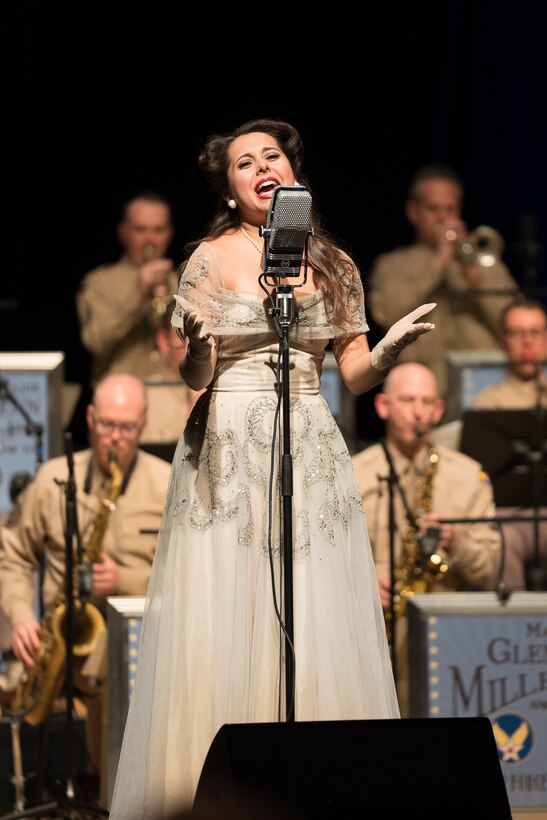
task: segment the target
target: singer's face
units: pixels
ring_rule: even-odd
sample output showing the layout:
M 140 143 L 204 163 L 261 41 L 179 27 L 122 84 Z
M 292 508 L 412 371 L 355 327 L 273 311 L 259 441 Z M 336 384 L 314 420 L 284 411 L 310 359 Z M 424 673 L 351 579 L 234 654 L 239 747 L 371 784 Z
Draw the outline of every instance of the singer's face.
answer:
M 515 363 L 511 368 L 521 379 L 528 380 L 536 378 L 538 374 L 538 362 L 544 362 L 547 358 L 547 327 L 544 312 L 538 308 L 514 307 L 506 314 L 503 333 L 500 339 L 501 346 L 505 351 L 509 361 Z
M 295 176 L 288 158 L 282 151 L 275 139 L 267 133 L 255 132 L 235 138 L 228 151 L 229 163 L 227 173 L 231 196 L 236 200 L 242 220 L 258 225 L 263 224 L 264 215 L 268 210 L 274 189 L 280 185 L 294 185 Z

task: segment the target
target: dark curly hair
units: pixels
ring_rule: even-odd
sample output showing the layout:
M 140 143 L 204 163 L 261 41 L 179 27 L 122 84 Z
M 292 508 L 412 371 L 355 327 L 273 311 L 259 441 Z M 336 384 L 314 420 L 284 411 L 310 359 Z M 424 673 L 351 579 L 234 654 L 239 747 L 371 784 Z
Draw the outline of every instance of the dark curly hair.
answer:
M 185 247 L 186 260 L 202 241 L 209 241 L 240 225 L 238 211 L 227 208 L 224 197 L 229 190 L 227 174 L 229 163 L 228 151 L 232 143 L 240 136 L 257 132 L 267 133 L 274 139 L 288 159 L 295 176 L 301 184 L 311 189 L 303 172 L 304 150 L 301 138 L 295 127 L 289 123 L 278 119 L 254 119 L 241 125 L 229 134 L 216 134 L 209 137 L 199 155 L 198 164 L 218 197 L 217 210 L 209 223 L 206 236 L 188 243 Z M 319 287 L 322 292 L 329 320 L 337 327 L 346 327 L 350 317 L 348 307 L 353 301 L 359 279 L 359 272 L 351 259 L 333 240 L 324 228 L 313 203 L 310 223 L 314 233 L 308 241 L 308 257 Z

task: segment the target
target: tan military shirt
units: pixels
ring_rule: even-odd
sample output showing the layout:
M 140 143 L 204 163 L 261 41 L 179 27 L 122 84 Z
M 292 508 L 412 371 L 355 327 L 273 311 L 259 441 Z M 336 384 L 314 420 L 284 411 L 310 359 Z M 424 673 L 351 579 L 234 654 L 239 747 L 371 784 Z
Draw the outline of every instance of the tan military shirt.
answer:
M 484 586 L 488 590 L 495 590 L 500 582 L 504 583 L 509 590 L 527 590 L 526 572 L 529 565 L 534 566 L 539 559 L 539 566 L 547 567 L 547 506 L 536 509 L 519 507 L 498 507 L 497 511 L 500 518 L 508 518 L 507 522 L 502 524 L 504 537 L 499 562 L 493 574 Z
M 456 260 L 439 273 L 432 269 L 434 250 L 424 244 L 414 244 L 381 255 L 374 261 L 366 289 L 368 310 L 375 322 L 386 330 L 395 322 L 423 303 L 436 302 L 438 306 L 424 318 L 436 324 L 435 332 L 420 336 L 414 343 L 403 350 L 398 358 L 399 362 L 414 361 L 430 367 L 438 378 L 440 392 L 445 395 L 447 387 L 446 352 L 453 350 L 487 350 L 498 349 L 496 338 L 501 310 L 514 298 L 514 294 L 492 294 L 489 290 L 518 290 L 517 285 L 502 260 L 483 270 L 481 289 L 470 291 L 464 277 L 461 266 Z
M 488 477 L 477 462 L 463 454 L 439 445 L 437 449 L 439 457 L 438 467 L 433 479 L 431 509 L 442 518 L 476 518 L 496 515 L 492 487 Z M 356 454 L 352 459 L 365 511 L 366 521 L 378 576 L 390 578 L 389 533 L 389 496 L 387 478 L 390 470 L 382 446 L 378 443 Z M 432 591 L 469 589 L 482 586 L 493 572 L 500 549 L 500 533 L 487 523 L 465 523 L 455 525 L 459 531 L 460 537 L 457 549 L 445 555 L 449 569 L 444 579 L 433 586 Z M 411 509 L 416 510 L 415 490 L 417 477 L 422 473 L 425 466 L 424 455 L 420 454 L 414 462 L 406 458 L 394 448 L 390 448 L 395 469 Z M 400 492 L 394 489 L 394 508 L 396 528 L 394 542 L 396 559 L 401 555 L 402 535 L 408 523 Z
M 140 440 L 144 443 L 154 443 L 177 442 L 185 426 L 198 393 L 192 390 L 178 377 L 170 370 L 163 370 L 147 378 L 145 382 L 148 409 L 147 414 L 148 419 Z
M 534 379 L 527 381 L 519 378 L 509 371 L 501 381 L 488 386 L 477 394 L 472 405 L 474 409 L 529 409 L 539 406 L 547 408 L 547 381 L 544 377 L 540 382 Z
M 64 594 L 66 553 L 65 541 L 66 497 L 64 483 L 69 475 L 65 456 L 46 461 L 39 469 L 35 478 L 19 496 L 8 522 L 0 531 L 0 604 L 13 626 L 35 617 L 35 573 L 44 559 L 43 605 L 50 607 L 60 589 Z M 125 488 L 117 500 L 115 510 L 109 514 L 101 549 L 111 557 L 119 567 L 120 581 L 116 595 L 145 595 L 156 544 L 156 534 L 144 534 L 142 530 L 158 530 L 165 504 L 170 470 L 169 463 L 140 450 L 135 465 Z M 74 454 L 74 477 L 77 493 L 77 516 L 83 547 L 88 544 L 101 502 L 107 493 L 108 481 L 91 460 L 91 450 L 84 450 Z M 92 598 L 92 602 L 104 610 L 105 601 Z
M 139 283 L 138 268 L 123 258 L 117 264 L 100 266 L 85 275 L 76 293 L 76 303 L 82 344 L 91 355 L 91 382 L 94 386 L 105 374 L 124 372 L 145 379 L 157 370 L 160 355 L 155 345 L 155 331 L 160 320 L 152 305 L 152 297 L 142 295 Z M 174 270 L 170 275 L 170 295 L 178 293 L 178 275 Z

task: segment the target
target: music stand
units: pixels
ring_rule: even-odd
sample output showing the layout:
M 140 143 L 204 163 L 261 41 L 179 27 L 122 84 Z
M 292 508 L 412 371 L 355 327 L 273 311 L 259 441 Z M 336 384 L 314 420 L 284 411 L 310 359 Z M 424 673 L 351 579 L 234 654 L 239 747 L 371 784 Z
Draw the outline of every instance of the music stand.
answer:
M 496 506 L 516 506 L 529 507 L 545 505 L 545 484 L 547 445 L 547 414 L 531 410 L 470 410 L 464 413 L 460 448 L 462 452 L 480 462 L 492 481 Z
M 516 507 L 533 508 L 536 515 L 534 523 L 534 564 L 528 568 L 529 588 L 538 590 L 545 589 L 547 568 L 541 566 L 539 543 L 539 508 L 546 505 L 547 443 L 547 413 L 541 408 L 513 410 L 470 410 L 464 413 L 460 448 L 462 452 L 480 462 L 492 481 L 494 499 L 497 507 Z

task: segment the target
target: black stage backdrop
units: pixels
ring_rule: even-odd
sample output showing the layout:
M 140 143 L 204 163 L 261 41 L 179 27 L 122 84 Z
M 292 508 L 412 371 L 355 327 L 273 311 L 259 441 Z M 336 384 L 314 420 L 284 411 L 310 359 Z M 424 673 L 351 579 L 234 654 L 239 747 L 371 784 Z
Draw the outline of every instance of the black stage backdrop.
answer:
M 17 56 L 12 65 L 13 111 L 3 125 L 14 151 L 4 152 L 5 169 L 15 178 L 11 236 L 3 238 L 6 246 L 17 248 L 15 263 L 4 275 L 0 300 L 3 350 L 65 350 L 67 380 L 87 383 L 89 360 L 79 341 L 73 294 L 85 271 L 119 256 L 114 230 L 122 200 L 142 188 L 157 188 L 171 200 L 177 228 L 171 254 L 178 261 L 184 243 L 200 234 L 211 214 L 211 195 L 197 165 L 197 153 L 207 137 L 258 116 L 288 118 L 300 130 L 306 150 L 306 171 L 325 224 L 360 264 L 366 293 L 368 271 L 375 255 L 412 239 L 402 206 L 412 171 L 425 162 L 442 161 L 453 165 L 463 178 L 467 194 L 464 216 L 470 229 L 482 223 L 500 230 L 506 241 L 505 259 L 519 283 L 544 299 L 547 285 L 546 236 L 545 16 L 543 3 L 490 0 L 463 2 L 364 5 L 342 2 L 324 5 L 243 3 L 217 4 L 158 3 L 27 3 L 19 6 L 15 40 Z M 358 399 L 357 435 L 368 442 L 379 432 L 370 395 Z M 380 336 L 371 324 L 371 346 Z

